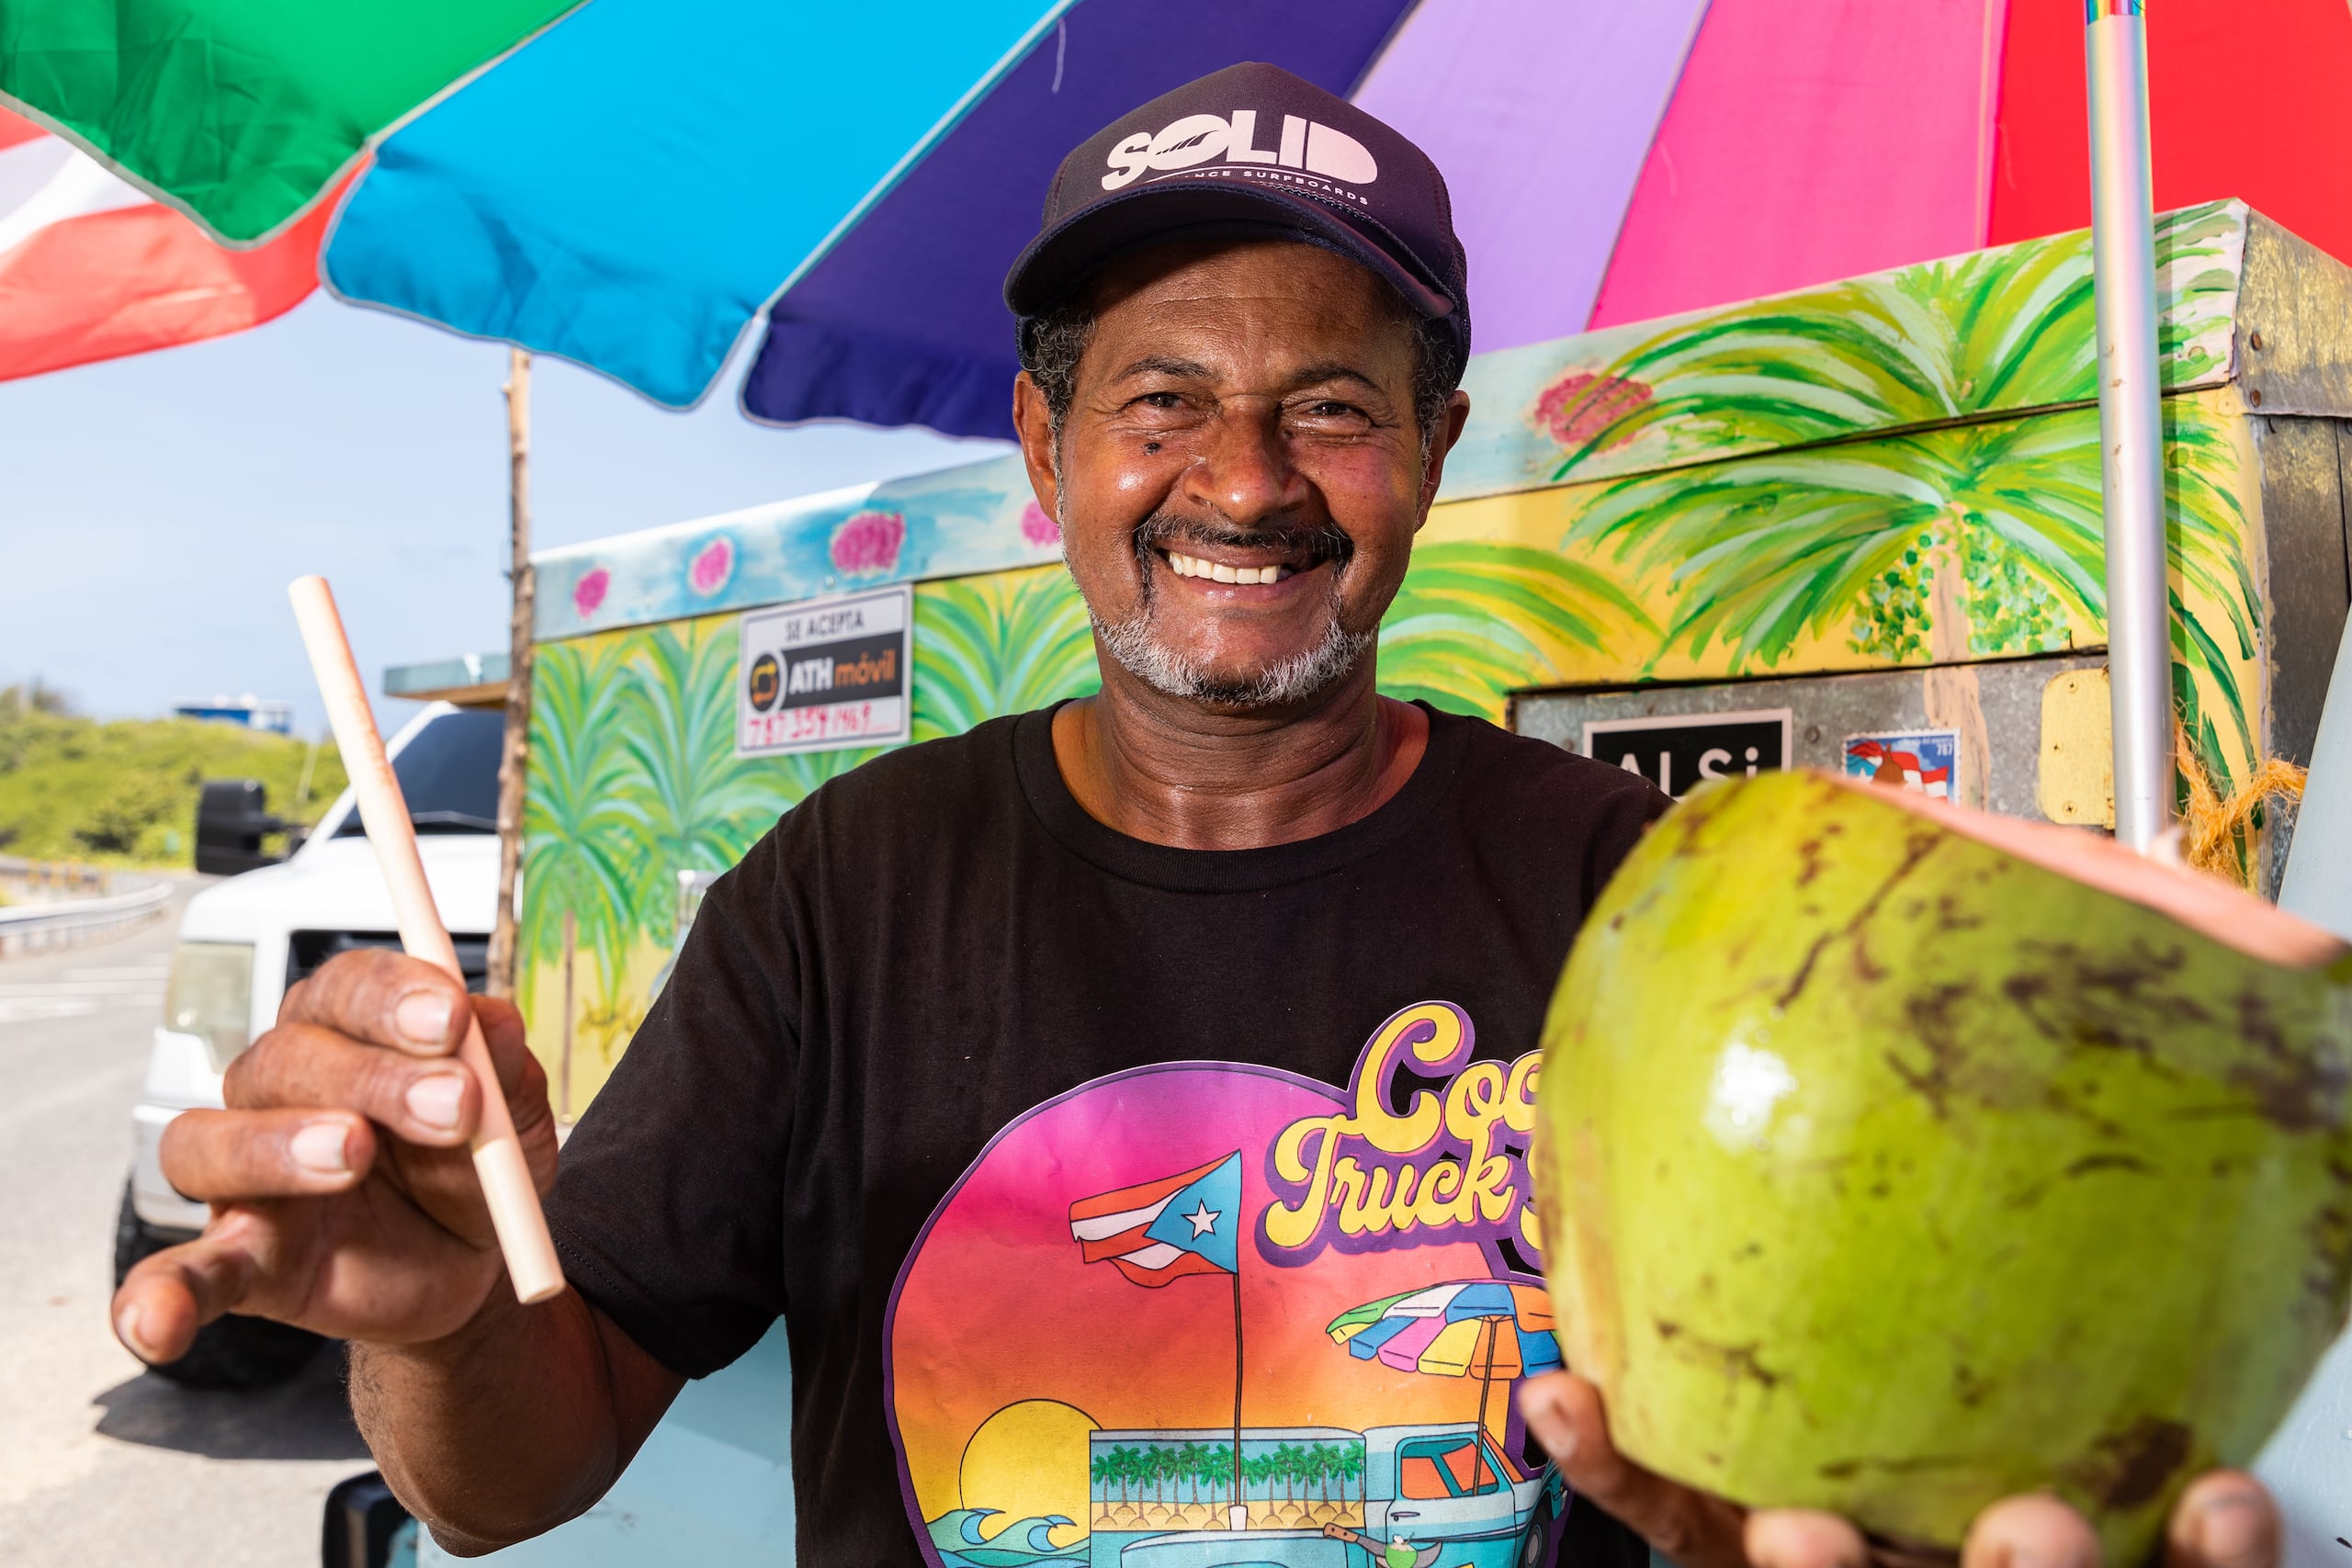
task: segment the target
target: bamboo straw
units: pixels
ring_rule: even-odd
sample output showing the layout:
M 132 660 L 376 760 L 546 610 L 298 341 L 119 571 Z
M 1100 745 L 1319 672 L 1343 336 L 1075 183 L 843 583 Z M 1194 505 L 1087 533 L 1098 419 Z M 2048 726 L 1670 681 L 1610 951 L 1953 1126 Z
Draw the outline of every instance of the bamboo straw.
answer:
M 402 793 L 386 755 L 331 590 L 322 577 L 296 579 L 288 592 L 355 793 L 361 818 L 391 895 L 405 952 L 463 980 L 453 944 L 433 899 Z M 559 1295 L 565 1284 L 536 1190 L 478 1022 L 470 1022 L 458 1055 L 481 1086 L 481 1109 L 471 1144 L 474 1165 L 516 1296 L 526 1304 Z

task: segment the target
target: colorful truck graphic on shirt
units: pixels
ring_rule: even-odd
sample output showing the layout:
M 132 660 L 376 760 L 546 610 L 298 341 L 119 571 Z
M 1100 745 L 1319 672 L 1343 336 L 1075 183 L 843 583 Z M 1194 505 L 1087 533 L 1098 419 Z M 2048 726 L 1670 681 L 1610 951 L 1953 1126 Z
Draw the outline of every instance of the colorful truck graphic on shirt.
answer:
M 1232 1528 L 1232 1433 L 1222 1429 L 1096 1431 L 1088 1445 L 1088 1511 L 1082 1522 L 1057 1515 L 997 1527 L 989 1510 L 959 1509 L 930 1523 L 931 1542 L 955 1568 L 1385 1568 L 1385 1547 L 1399 1547 L 1408 1564 L 1433 1551 L 1432 1568 L 1518 1568 L 1524 1540 L 1541 1544 L 1564 1499 L 1556 1475 L 1527 1473 L 1471 1423 L 1379 1427 L 1360 1434 L 1333 1427 L 1249 1428 L 1242 1433 L 1243 1527 Z M 1049 1537 L 1083 1522 L 1085 1539 L 1056 1550 Z

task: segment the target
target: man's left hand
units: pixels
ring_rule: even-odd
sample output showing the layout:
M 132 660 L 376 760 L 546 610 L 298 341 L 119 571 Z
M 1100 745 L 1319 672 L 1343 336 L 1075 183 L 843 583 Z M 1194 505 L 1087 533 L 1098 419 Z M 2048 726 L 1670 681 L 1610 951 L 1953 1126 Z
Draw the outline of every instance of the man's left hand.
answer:
M 1835 1514 L 1805 1509 L 1747 1509 L 1647 1472 L 1619 1454 L 1609 1436 L 1601 1397 L 1596 1386 L 1569 1373 L 1530 1378 L 1520 1392 L 1521 1413 L 1573 1490 L 1643 1536 L 1654 1550 L 1683 1568 L 1867 1568 L 1871 1557 L 1860 1530 Z M 2281 1531 L 2276 1507 L 2261 1484 L 2245 1472 L 2215 1471 L 2199 1477 L 2185 1491 L 2167 1525 L 2163 1568 L 2278 1568 Z M 1984 1509 L 1973 1523 L 1961 1553 L 1962 1568 L 2100 1568 L 2099 1542 L 2083 1516 L 2051 1495 L 2026 1495 L 2004 1499 Z

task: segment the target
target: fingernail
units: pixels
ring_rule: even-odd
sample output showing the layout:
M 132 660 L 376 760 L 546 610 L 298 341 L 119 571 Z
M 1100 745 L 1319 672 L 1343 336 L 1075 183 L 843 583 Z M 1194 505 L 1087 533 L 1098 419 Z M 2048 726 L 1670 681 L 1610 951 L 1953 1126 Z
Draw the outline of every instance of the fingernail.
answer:
M 305 1125 L 292 1135 L 288 1147 L 294 1162 L 306 1169 L 319 1174 L 342 1174 L 348 1169 L 346 1148 L 349 1128 L 340 1122 L 318 1122 Z
M 2063 1544 L 2054 1544 L 2031 1536 L 2014 1538 L 2003 1543 L 2005 1550 L 1997 1560 L 2004 1568 L 2093 1568 L 2097 1559 L 2088 1563 Z
M 451 1003 L 447 994 L 436 990 L 412 992 L 401 999 L 395 1010 L 395 1022 L 401 1033 L 409 1040 L 421 1043 L 440 1044 L 446 1040 L 451 1015 Z
M 1864 1540 L 1851 1525 L 1835 1516 L 1804 1509 L 1766 1509 L 1749 1514 L 1743 1534 L 1747 1552 L 1753 1568 L 1771 1568 L 1790 1564 L 1812 1565 L 1815 1568 L 1860 1568 L 1871 1560 Z
M 404 1103 L 410 1116 L 423 1125 L 444 1131 L 455 1129 L 458 1123 L 465 1084 L 463 1077 L 457 1073 L 436 1073 L 418 1079 L 405 1092 Z
M 2202 1558 L 2206 1562 L 2226 1564 L 2251 1560 L 2260 1546 L 2267 1523 L 2259 1497 L 2244 1491 L 2224 1491 L 2201 1501 L 2196 1510 L 2196 1536 Z
M 124 1306 L 116 1316 L 115 1325 L 119 1338 L 136 1355 L 144 1359 L 153 1359 L 153 1353 L 143 1337 L 143 1310 L 137 1303 Z

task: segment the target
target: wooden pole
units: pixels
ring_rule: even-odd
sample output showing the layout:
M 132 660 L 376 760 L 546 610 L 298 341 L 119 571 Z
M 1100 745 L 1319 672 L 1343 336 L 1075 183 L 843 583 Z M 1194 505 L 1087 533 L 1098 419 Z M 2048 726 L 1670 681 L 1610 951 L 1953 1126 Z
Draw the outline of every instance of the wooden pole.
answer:
M 530 353 L 521 347 L 511 347 L 509 375 L 503 389 L 507 405 L 510 451 L 510 662 L 505 698 L 497 821 L 501 850 L 496 911 L 488 956 L 488 990 L 493 997 L 511 998 L 514 992 L 517 926 L 515 897 L 522 855 L 522 825 L 526 795 L 533 664 L 532 647 L 536 581 L 530 559 L 530 518 L 528 479 Z

